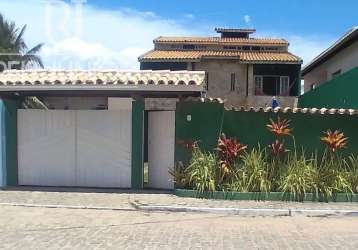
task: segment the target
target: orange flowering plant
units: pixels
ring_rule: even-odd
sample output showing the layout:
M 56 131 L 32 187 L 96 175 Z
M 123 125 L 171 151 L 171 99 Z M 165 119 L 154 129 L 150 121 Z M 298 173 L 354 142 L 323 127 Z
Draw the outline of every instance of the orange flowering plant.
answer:
M 334 153 L 341 149 L 346 147 L 348 139 L 348 138 L 344 136 L 344 133 L 339 131 L 340 130 L 330 131 L 332 130 L 328 130 L 324 132 L 324 136 L 322 138 L 321 136 L 321 141 L 325 144 L 332 153 Z
M 279 116 L 277 122 L 276 122 L 271 119 L 270 118 L 270 123 L 266 125 L 269 131 L 273 133 L 274 135 L 278 137 L 287 136 L 291 136 L 292 128 L 290 128 L 290 120 L 286 119 L 282 119 L 282 121 L 280 117 Z

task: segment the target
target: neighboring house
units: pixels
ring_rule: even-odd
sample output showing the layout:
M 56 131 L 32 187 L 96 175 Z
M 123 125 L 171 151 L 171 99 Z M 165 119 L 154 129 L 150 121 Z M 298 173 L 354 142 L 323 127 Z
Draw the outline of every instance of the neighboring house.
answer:
M 159 37 L 154 40 L 154 49 L 139 57 L 140 66 L 141 70 L 201 70 L 206 72 L 206 97 L 223 98 L 227 106 L 271 106 L 272 96 L 278 96 L 279 106 L 294 106 L 300 87 L 300 72 L 302 60 L 288 51 L 289 43 L 285 39 L 257 38 L 250 37 L 256 31 L 252 29 L 233 29 L 215 28 L 216 32 L 222 36 L 214 37 Z
M 105 70 L 75 71 L 35 70 L 11 70 L 0 73 L 0 135 L 2 139 L 0 154 L 0 186 L 28 185 L 43 186 L 100 187 L 143 189 L 144 155 L 147 155 L 149 181 L 147 187 L 170 189 L 174 186 L 167 168 L 174 168 L 175 138 L 175 106 L 155 107 L 145 105 L 147 99 L 178 99 L 178 97 L 200 97 L 205 85 L 205 72 L 133 71 Z M 50 109 L 24 109 L 19 107 L 24 97 L 36 96 L 48 104 Z
M 304 91 L 306 92 L 326 82 L 331 80 L 336 77 L 358 66 L 358 26 L 348 31 L 348 32 L 331 46 L 315 58 L 309 64 L 304 67 L 302 71 L 302 75 L 304 79 Z

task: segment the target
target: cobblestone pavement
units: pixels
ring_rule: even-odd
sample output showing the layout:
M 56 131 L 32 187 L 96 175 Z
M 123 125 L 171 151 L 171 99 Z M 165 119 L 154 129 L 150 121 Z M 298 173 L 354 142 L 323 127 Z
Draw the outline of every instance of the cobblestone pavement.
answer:
M 123 249 L 306 249 L 358 249 L 358 218 L 318 218 L 296 217 L 257 217 L 253 218 L 207 214 L 173 213 L 146 213 L 134 211 L 90 210 L 58 208 L 44 208 L 0 206 L 0 249 L 7 249 Z
M 147 205 L 176 206 L 199 207 L 226 208 L 249 208 L 306 209 L 327 209 L 358 210 L 358 203 L 313 203 L 309 202 L 301 203 L 297 202 L 255 201 L 240 201 L 218 200 L 212 200 L 178 197 L 172 194 L 155 191 L 147 192 L 149 191 L 137 192 L 121 190 L 93 189 L 43 188 L 34 189 L 28 188 L 26 191 L 17 189 L 0 191 L 0 203 L 10 203 L 48 205 L 53 205 L 97 207 L 104 207 L 122 209 L 135 210 L 132 204 Z

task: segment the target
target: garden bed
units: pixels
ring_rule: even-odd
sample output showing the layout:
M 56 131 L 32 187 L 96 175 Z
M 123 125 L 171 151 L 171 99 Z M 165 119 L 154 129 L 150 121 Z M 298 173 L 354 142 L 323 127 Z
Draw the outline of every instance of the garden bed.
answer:
M 174 194 L 179 197 L 202 198 L 206 199 L 229 200 L 242 200 L 267 201 L 297 201 L 294 196 L 294 195 L 286 193 L 280 192 L 261 193 L 257 192 L 227 192 L 223 191 L 205 192 L 199 192 L 195 190 L 183 189 L 175 189 Z M 346 193 L 338 193 L 333 196 L 327 200 L 322 196 L 318 196 L 311 193 L 307 193 L 302 201 L 311 202 L 358 202 L 358 194 Z

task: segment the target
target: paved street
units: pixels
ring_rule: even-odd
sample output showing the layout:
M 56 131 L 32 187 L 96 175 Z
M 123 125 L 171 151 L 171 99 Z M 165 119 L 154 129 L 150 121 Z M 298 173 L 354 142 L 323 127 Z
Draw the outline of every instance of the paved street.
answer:
M 90 210 L 57 208 L 43 208 L 0 206 L 0 249 L 358 249 L 358 218 L 354 217 L 331 218 L 285 217 L 253 217 L 225 216 L 210 214 L 167 213 L 146 213 L 135 211 Z

